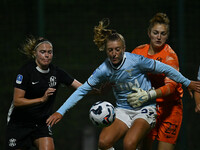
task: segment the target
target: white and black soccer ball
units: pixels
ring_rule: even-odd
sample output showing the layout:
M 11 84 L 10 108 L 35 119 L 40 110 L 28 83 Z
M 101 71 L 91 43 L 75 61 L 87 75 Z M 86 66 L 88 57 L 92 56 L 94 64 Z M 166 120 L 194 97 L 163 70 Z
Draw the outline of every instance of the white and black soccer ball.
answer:
M 114 106 L 110 103 L 106 101 L 99 101 L 92 105 L 92 106 L 89 111 L 89 117 L 93 124 L 99 127 L 103 127 L 111 125 L 115 119 L 115 113 Z

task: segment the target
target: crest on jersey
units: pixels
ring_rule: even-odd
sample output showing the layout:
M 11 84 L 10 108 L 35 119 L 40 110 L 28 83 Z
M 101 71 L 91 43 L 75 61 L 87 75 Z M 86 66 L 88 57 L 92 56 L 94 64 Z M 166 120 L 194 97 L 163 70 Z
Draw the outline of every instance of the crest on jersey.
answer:
M 131 70 L 124 70 L 130 75 L 128 76 L 132 76 L 132 73 L 133 69 L 129 69 Z
M 49 87 L 53 87 L 56 86 L 57 82 L 56 77 L 55 76 L 51 76 L 50 78 Z
M 10 138 L 12 139 L 9 139 L 9 146 L 11 147 L 15 147 L 16 145 L 16 141 L 18 141 L 14 138 Z
M 21 84 L 23 79 L 23 75 L 19 74 L 18 74 L 16 79 L 16 83 L 19 84 Z
M 161 62 L 163 62 L 163 59 L 160 57 L 158 57 L 155 59 Z

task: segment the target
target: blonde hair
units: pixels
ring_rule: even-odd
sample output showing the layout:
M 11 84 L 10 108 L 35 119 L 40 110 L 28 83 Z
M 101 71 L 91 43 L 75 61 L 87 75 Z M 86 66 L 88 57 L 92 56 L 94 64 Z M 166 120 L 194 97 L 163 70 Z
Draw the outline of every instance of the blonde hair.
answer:
M 166 25 L 168 34 L 169 34 L 169 27 L 170 21 L 168 17 L 165 13 L 157 13 L 149 22 L 148 32 L 150 32 L 154 25 L 157 24 L 162 24 Z
M 110 41 L 121 40 L 123 43 L 125 47 L 125 41 L 122 35 L 118 33 L 114 30 L 110 29 L 106 29 L 109 25 L 110 24 L 110 20 L 107 18 L 106 18 L 99 21 L 99 25 L 94 27 L 94 40 L 93 40 L 94 42 L 97 46 L 100 52 L 101 51 L 105 51 L 103 50 L 107 47 L 106 46 L 107 41 Z
M 40 37 L 36 39 L 35 37 L 31 36 L 27 38 L 25 42 L 22 46 L 22 49 L 20 51 L 24 54 L 28 56 L 30 58 L 35 58 L 35 54 L 34 56 L 36 50 L 40 44 L 44 43 L 44 42 L 48 43 L 53 47 L 50 41 L 42 37 Z

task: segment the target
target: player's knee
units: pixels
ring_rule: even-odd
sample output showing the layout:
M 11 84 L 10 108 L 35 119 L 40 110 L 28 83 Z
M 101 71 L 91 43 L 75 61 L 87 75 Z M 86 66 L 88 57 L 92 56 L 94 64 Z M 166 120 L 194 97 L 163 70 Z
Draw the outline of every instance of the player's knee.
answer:
M 106 150 L 110 148 L 111 146 L 112 148 L 112 145 L 109 141 L 104 138 L 100 138 L 98 144 L 99 149 L 104 150 Z
M 128 140 L 124 140 L 123 145 L 124 146 L 124 150 L 132 150 L 137 148 L 137 144 L 138 144 L 136 140 L 130 140 L 126 139 Z

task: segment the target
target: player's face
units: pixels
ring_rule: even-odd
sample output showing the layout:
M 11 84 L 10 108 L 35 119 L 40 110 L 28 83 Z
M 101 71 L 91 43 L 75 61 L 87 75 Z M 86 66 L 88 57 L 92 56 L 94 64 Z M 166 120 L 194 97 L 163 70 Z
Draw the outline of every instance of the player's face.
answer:
M 117 40 L 115 41 L 107 41 L 106 50 L 107 55 L 111 62 L 115 65 L 119 63 L 123 58 L 124 50 L 125 52 L 125 47 L 122 41 L 121 40 Z
M 153 48 L 154 49 L 158 49 L 162 47 L 165 43 L 168 37 L 168 30 L 166 25 L 164 24 L 155 24 L 151 30 L 148 34 L 150 39 L 150 44 Z
M 35 56 L 37 65 L 42 69 L 47 69 L 52 60 L 53 56 L 53 50 L 52 46 L 48 43 L 43 43 L 36 49 Z

